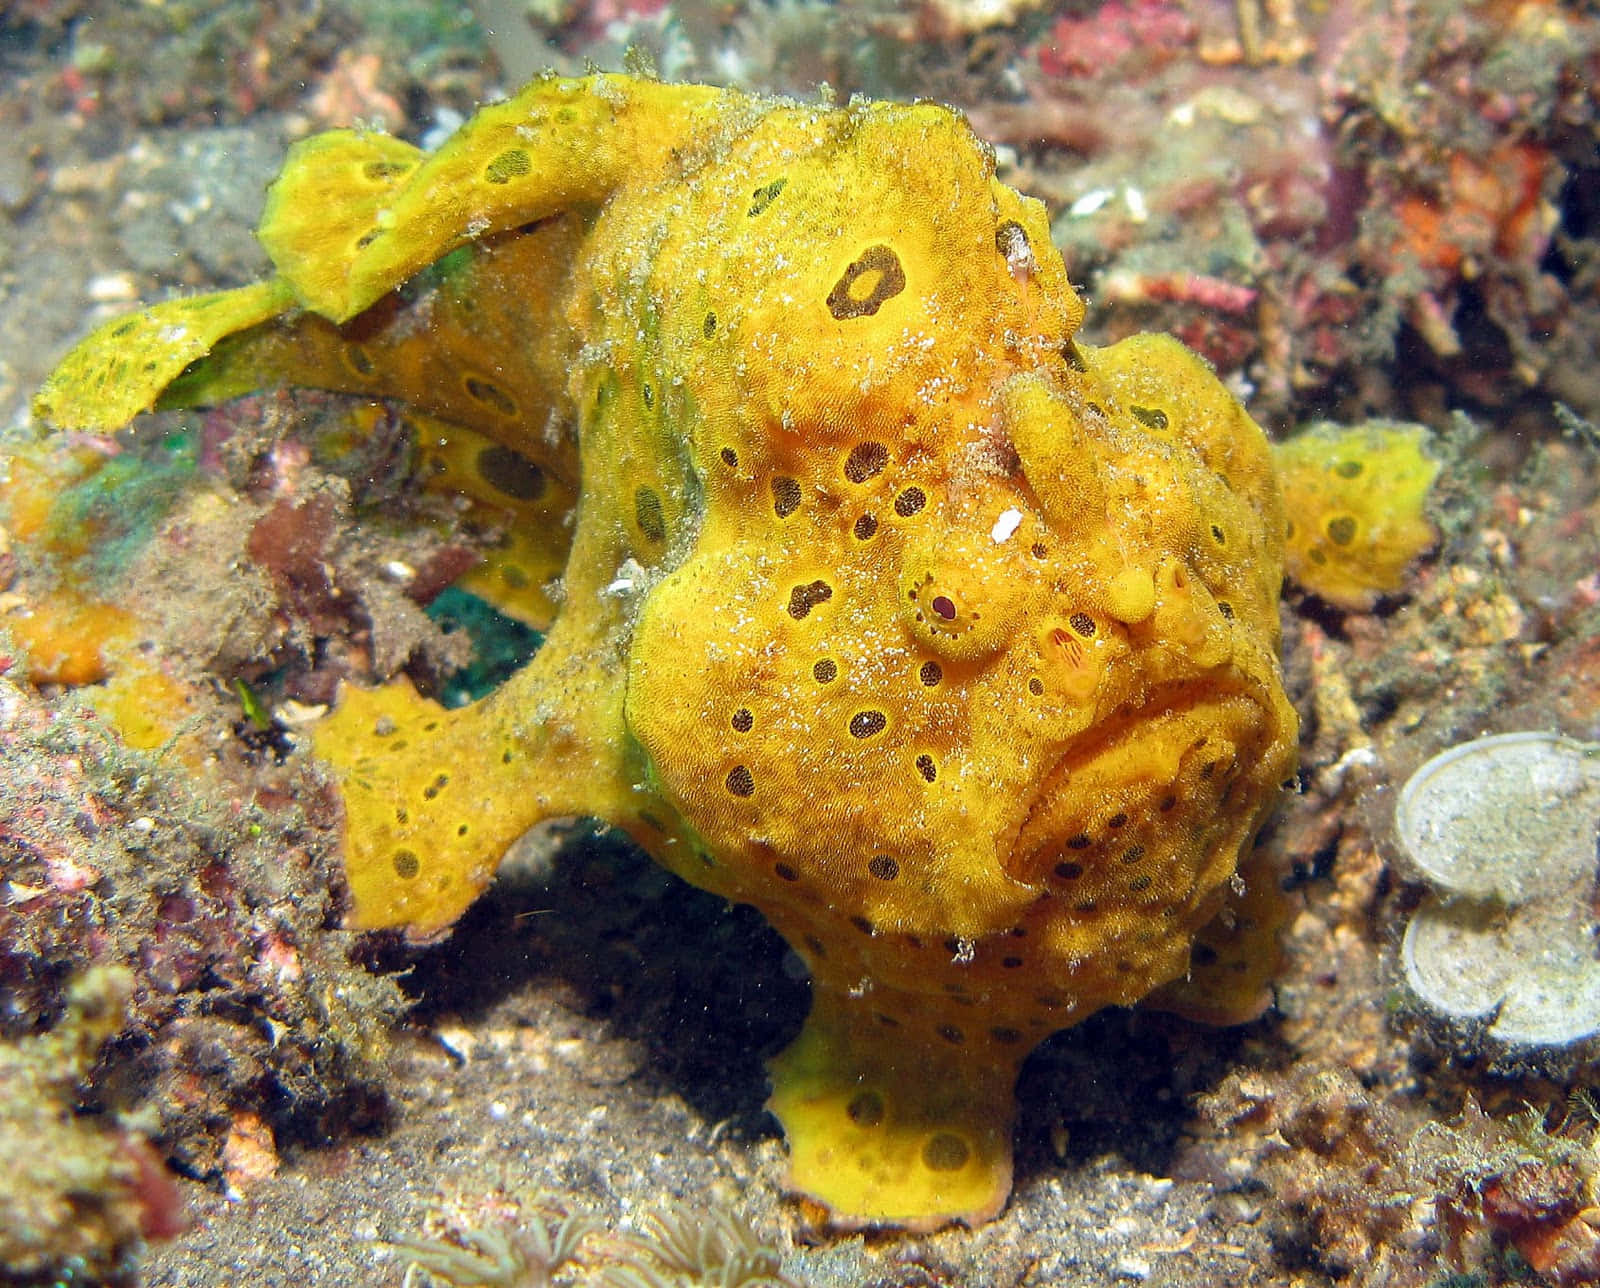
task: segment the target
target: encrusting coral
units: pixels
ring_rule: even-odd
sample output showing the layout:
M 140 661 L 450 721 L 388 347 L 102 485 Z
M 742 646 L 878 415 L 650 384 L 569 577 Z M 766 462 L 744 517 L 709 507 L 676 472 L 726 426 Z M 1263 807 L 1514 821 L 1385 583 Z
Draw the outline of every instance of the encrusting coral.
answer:
M 1013 1081 L 1034 1044 L 1102 1007 L 1144 1000 L 1224 1021 L 1256 1014 L 1275 958 L 1276 880 L 1248 867 L 1251 842 L 1295 765 L 1297 727 L 1276 659 L 1285 516 L 1268 441 L 1204 363 L 1171 339 L 1138 335 L 1101 350 L 1074 342 L 1082 316 L 1040 206 L 997 182 L 991 156 L 956 113 L 933 105 L 806 106 L 714 89 L 603 75 L 536 81 L 512 100 L 483 110 L 432 155 L 375 134 L 337 131 L 298 144 L 270 193 L 260 233 L 278 272 L 266 284 L 164 303 L 105 325 L 69 356 L 38 397 L 37 414 L 61 426 L 112 429 L 148 407 L 209 404 L 267 384 L 296 384 L 396 398 L 425 416 L 418 452 L 436 487 L 455 487 L 512 517 L 518 536 L 478 583 L 549 634 L 531 664 L 483 702 L 447 711 L 402 683 L 346 694 L 313 738 L 343 787 L 350 924 L 437 936 L 474 900 L 515 837 L 543 818 L 588 814 L 618 826 L 685 880 L 761 909 L 812 970 L 814 1006 L 801 1036 L 773 1062 L 773 1102 L 791 1143 L 791 1183 L 846 1223 L 980 1221 L 998 1212 L 1010 1188 Z

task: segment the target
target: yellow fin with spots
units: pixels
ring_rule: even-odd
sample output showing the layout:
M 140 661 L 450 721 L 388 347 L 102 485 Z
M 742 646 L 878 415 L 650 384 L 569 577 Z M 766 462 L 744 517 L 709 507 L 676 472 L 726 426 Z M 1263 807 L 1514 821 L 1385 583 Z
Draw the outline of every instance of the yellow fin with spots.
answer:
M 293 307 L 294 299 L 286 285 L 276 279 L 237 289 L 169 300 L 135 313 L 113 319 L 94 330 L 66 356 L 34 398 L 34 416 L 61 428 L 103 431 L 115 430 L 156 404 L 161 394 L 186 367 L 205 356 L 224 336 L 259 325 Z
M 774 1086 L 767 1106 L 781 1121 L 790 1145 L 789 1188 L 826 1202 L 838 1223 L 848 1226 L 886 1224 L 929 1231 L 956 1219 L 972 1226 L 993 1218 L 1004 1205 L 1012 1180 L 1013 1087 L 1026 1049 L 1014 1040 L 1005 1046 L 976 1025 L 971 1034 L 947 1022 L 935 1029 L 922 1022 L 948 1011 L 947 1003 L 879 987 L 863 991 L 815 986 L 811 1012 L 795 1042 L 768 1063 Z
M 1385 421 L 1374 421 L 1348 428 L 1320 422 L 1274 448 L 1287 510 L 1285 565 L 1290 578 L 1339 608 L 1356 611 L 1370 608 L 1379 596 L 1402 590 L 1411 564 L 1436 543 L 1437 534 L 1426 514 L 1429 493 L 1442 465 L 1428 450 L 1432 438 L 1425 426 Z
M 557 625 L 532 661 L 490 696 L 469 706 L 449 710 L 421 695 L 404 678 L 373 690 L 344 686 L 337 709 L 312 729 L 313 752 L 334 766 L 344 800 L 343 860 L 351 902 L 345 924 L 357 929 L 402 928 L 411 939 L 426 939 L 447 931 L 489 882 L 506 851 L 525 830 L 547 819 L 592 816 L 610 821 L 639 838 L 662 843 L 665 832 L 642 821 L 638 782 L 641 772 L 623 735 L 621 689 L 589 633 Z
M 346 873 L 352 905 L 346 924 L 361 929 L 402 926 L 420 940 L 447 930 L 487 885 L 510 843 L 542 816 L 526 789 L 526 759 L 507 730 L 484 726 L 481 706 L 451 711 L 420 695 L 404 680 L 371 691 L 345 687 L 339 707 L 312 732 L 315 753 L 340 768 L 345 811 Z M 503 744 L 499 756 L 483 754 L 490 743 Z
M 410 417 L 417 431 L 418 470 L 427 491 L 460 499 L 462 522 L 495 533 L 494 539 L 481 548 L 483 559 L 454 584 L 485 599 L 497 609 L 537 630 L 548 630 L 558 608 L 555 589 L 564 571 L 572 540 L 577 488 L 526 454 L 462 426 L 419 415 Z
M 408 173 L 389 201 L 347 203 L 333 227 L 323 232 L 324 211 L 315 202 L 318 180 L 343 170 L 343 159 L 309 151 L 292 158 L 272 191 L 259 233 L 280 273 L 291 282 L 305 306 L 337 322 L 347 321 L 446 253 L 479 237 L 538 221 L 560 212 L 597 206 L 628 175 L 657 169 L 663 157 L 727 123 L 727 97 L 712 87 L 669 85 L 617 76 L 598 75 L 581 79 L 541 78 L 507 101 L 480 110 L 437 151 Z
M 305 307 L 332 317 L 324 303 L 341 297 L 346 289 L 349 266 L 379 221 L 380 213 L 404 178 L 416 169 L 424 154 L 412 145 L 386 135 L 350 130 L 337 130 L 315 135 L 292 146 L 278 177 L 270 184 L 257 238 Z

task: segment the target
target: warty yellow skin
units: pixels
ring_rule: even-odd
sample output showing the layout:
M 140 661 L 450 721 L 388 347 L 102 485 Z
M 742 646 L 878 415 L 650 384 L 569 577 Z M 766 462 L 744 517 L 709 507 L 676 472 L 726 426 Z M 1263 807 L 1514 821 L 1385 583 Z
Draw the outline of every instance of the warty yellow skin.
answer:
M 812 970 L 814 1007 L 801 1035 L 773 1063 L 773 1108 L 790 1138 L 792 1184 L 847 1224 L 977 1222 L 998 1213 L 1010 1188 L 1013 1081 L 1033 1045 L 1101 1008 L 1149 998 L 1224 1020 L 1252 1014 L 1275 958 L 1272 878 L 1237 871 L 1296 760 L 1296 724 L 1276 663 L 1285 517 L 1267 439 L 1199 358 L 1165 337 L 1138 336 L 1099 351 L 1073 341 L 1082 316 L 1040 205 L 997 182 L 991 156 L 957 113 L 934 105 L 806 106 L 717 89 L 600 76 L 542 80 L 475 117 L 431 156 L 385 137 L 341 131 L 298 144 L 270 194 L 261 232 L 278 274 L 262 286 L 160 305 L 91 335 L 42 391 L 37 410 L 60 424 L 111 427 L 148 406 L 213 402 L 267 383 L 298 383 L 397 398 L 423 416 L 427 467 L 518 518 L 524 540 L 499 568 L 507 601 L 549 633 L 534 661 L 485 701 L 447 712 L 402 683 L 345 697 L 313 737 L 343 787 L 350 924 L 437 935 L 458 919 L 519 833 L 545 818 L 587 814 L 616 825 L 685 880 L 761 909 Z

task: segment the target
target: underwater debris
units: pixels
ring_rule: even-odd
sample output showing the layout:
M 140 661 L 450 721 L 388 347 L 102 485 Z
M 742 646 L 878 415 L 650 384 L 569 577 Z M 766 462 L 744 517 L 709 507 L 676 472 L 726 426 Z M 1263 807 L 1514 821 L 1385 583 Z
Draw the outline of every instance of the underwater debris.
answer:
M 1399 796 L 1395 817 L 1397 835 L 1412 866 L 1433 887 L 1406 927 L 1400 956 L 1407 985 L 1426 1010 L 1460 1033 L 1480 1036 L 1500 1057 L 1571 1056 L 1588 1048 L 1600 1030 L 1600 961 L 1596 961 L 1596 842 L 1600 837 L 1600 747 L 1545 733 L 1513 733 L 1478 739 L 1447 750 L 1419 767 Z
M 0 1186 L 0 1277 L 9 1282 L 129 1283 L 137 1254 L 146 1239 L 173 1236 L 183 1225 L 179 1195 L 159 1158 L 144 1139 L 101 1118 L 75 1115 L 74 1102 L 82 1080 L 103 1044 L 122 1029 L 134 987 L 132 971 L 103 965 L 85 970 L 69 987 L 67 1016 L 49 1032 L 0 1044 L 0 1163 L 6 1182 Z
M 1274 1074 L 1241 1070 L 1228 1074 L 1215 1092 L 1200 1097 L 1201 1118 L 1226 1131 L 1230 1159 L 1223 1167 L 1203 1144 L 1179 1166 L 1236 1188 L 1219 1206 L 1218 1215 L 1248 1199 L 1296 1264 L 1308 1261 L 1333 1279 L 1388 1288 L 1434 1288 L 1447 1283 L 1498 1284 L 1533 1281 L 1569 1288 L 1589 1288 L 1600 1265 L 1600 1134 L 1592 1117 L 1557 1107 L 1552 1112 L 1530 1107 L 1509 1116 L 1488 1115 L 1470 1093 L 1450 1119 L 1408 1097 L 1367 1086 L 1348 1068 L 1313 1060 Z M 1529 1265 L 1545 1278 L 1530 1281 Z

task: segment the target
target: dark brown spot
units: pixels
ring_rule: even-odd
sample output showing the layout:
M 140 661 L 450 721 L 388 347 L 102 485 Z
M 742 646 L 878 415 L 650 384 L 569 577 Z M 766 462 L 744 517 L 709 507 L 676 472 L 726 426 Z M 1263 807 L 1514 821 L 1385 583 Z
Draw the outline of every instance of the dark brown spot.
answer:
M 782 880 L 788 882 L 795 882 L 799 880 L 799 874 L 792 866 L 786 863 L 780 862 L 774 866 L 774 873 Z
M 1005 220 L 997 226 L 995 234 L 995 243 L 997 251 L 1008 260 L 1031 261 L 1032 257 L 1031 247 L 1026 232 L 1016 220 Z
M 826 305 L 836 321 L 874 315 L 885 302 L 902 292 L 906 285 L 906 277 L 898 256 L 889 246 L 880 245 L 869 248 L 849 266 L 827 296 Z
M 547 476 L 540 466 L 521 453 L 498 443 L 479 450 L 473 464 L 479 476 L 500 492 L 517 500 L 532 501 L 543 495 L 547 486 Z
M 1364 466 L 1361 461 L 1353 459 L 1339 461 L 1333 468 L 1333 472 L 1343 479 L 1353 479 L 1359 476 L 1364 470 Z
M 897 514 L 903 518 L 912 516 L 920 512 L 926 506 L 926 493 L 919 487 L 913 486 L 907 488 L 896 497 L 894 507 Z
M 649 542 L 659 544 L 665 540 L 666 530 L 662 501 L 658 493 L 646 486 L 641 486 L 635 491 L 634 504 L 636 522 L 641 532 Z
M 844 462 L 843 473 L 849 482 L 859 484 L 867 481 L 881 473 L 887 464 L 889 457 L 888 449 L 882 442 L 867 441 L 857 444 L 851 451 Z
M 1111 816 L 1107 821 L 1107 826 L 1114 829 L 1120 828 L 1126 825 L 1129 820 L 1129 816 L 1124 812 L 1119 812 Z
M 939 1025 L 936 1031 L 941 1038 L 952 1045 L 962 1044 L 965 1040 L 964 1032 L 958 1027 L 951 1025 Z
M 873 877 L 885 881 L 892 881 L 898 878 L 900 870 L 898 862 L 889 855 L 876 855 L 869 861 L 868 870 Z
M 1215 542 L 1219 545 L 1226 545 L 1226 539 L 1224 530 L 1218 525 L 1213 524 L 1211 527 L 1211 533 Z
M 838 676 L 838 666 L 832 659 L 824 658 L 814 663 L 812 670 L 813 678 L 819 683 L 825 684 L 830 683 Z
M 1045 687 L 1042 681 L 1039 677 L 1030 677 L 1028 684 L 1029 691 L 1034 697 L 1042 696 L 1045 691 Z
M 1080 611 L 1072 614 L 1069 619 L 1070 627 L 1080 635 L 1091 638 L 1096 632 L 1096 625 L 1093 618 L 1086 613 Z
M 847 1105 L 847 1115 L 858 1127 L 874 1127 L 880 1124 L 884 1117 L 884 1105 L 881 1096 L 873 1091 L 863 1091 L 856 1094 Z
M 1163 798 L 1158 807 L 1161 812 L 1168 812 L 1173 809 L 1177 802 L 1176 796 L 1169 794 Z
M 449 775 L 440 773 L 422 790 L 424 798 L 430 800 L 437 798 L 443 789 L 449 782 Z
M 475 376 L 467 376 L 463 383 L 466 392 L 477 402 L 504 416 L 516 416 L 517 407 L 513 399 L 493 383 Z
M 1165 430 L 1168 426 L 1168 419 L 1165 413 L 1159 409 L 1130 405 L 1129 412 L 1136 419 L 1149 428 L 1157 430 Z
M 956 605 L 950 597 L 942 595 L 935 595 L 930 604 L 930 608 L 933 613 L 946 622 L 955 620 L 957 613 Z
M 919 680 L 925 687 L 935 687 L 940 683 L 943 677 L 942 668 L 938 662 L 933 660 L 923 662 L 919 670 Z
M 1002 966 L 1007 969 L 1016 969 L 1024 966 L 1024 959 L 1017 956 L 1007 956 L 1002 959 Z
M 812 608 L 828 601 L 832 596 L 832 587 L 820 579 L 804 585 L 798 585 L 792 588 L 787 610 L 790 616 L 797 620 L 805 619 Z
M 734 731 L 741 733 L 748 733 L 753 726 L 753 717 L 749 709 L 740 707 L 731 715 L 730 724 Z
M 730 446 L 725 446 L 720 449 L 720 458 L 725 465 L 729 468 L 737 468 L 738 464 L 738 455 L 735 449 Z
M 388 160 L 368 161 L 362 168 L 363 177 L 376 182 L 380 182 L 403 175 L 412 168 L 410 163 Z
M 525 150 L 519 148 L 506 150 L 493 158 L 486 167 L 484 173 L 485 178 L 490 184 L 503 185 L 508 183 L 513 179 L 531 173 L 531 159 Z
M 1330 541 L 1339 546 L 1347 546 L 1353 542 L 1357 534 L 1357 522 L 1352 516 L 1342 515 L 1330 519 L 1325 526 L 1325 531 Z
M 763 213 L 782 192 L 787 182 L 786 177 L 781 177 L 755 189 L 752 193 L 752 203 L 747 212 L 747 217 L 755 217 Z
M 965 1166 L 970 1156 L 970 1150 L 966 1142 L 952 1133 L 942 1132 L 930 1138 L 923 1147 L 922 1158 L 924 1164 L 930 1171 L 953 1172 Z
M 1233 607 L 1230 602 L 1220 599 L 1217 603 L 1218 610 L 1225 619 L 1230 621 L 1234 620 L 1235 615 Z
M 874 516 L 870 514 L 862 514 L 855 521 L 853 528 L 853 533 L 856 539 L 864 541 L 875 535 L 878 524 Z
M 1092 839 L 1086 834 L 1078 834 L 1066 842 L 1069 849 L 1080 850 L 1085 849 L 1092 845 Z
M 799 508 L 802 497 L 800 485 L 796 479 L 788 476 L 775 476 L 770 483 L 776 517 L 785 518 Z
M 990 1036 L 997 1042 L 1007 1045 L 1016 1044 L 1022 1040 L 1023 1034 L 1017 1029 L 1007 1026 L 997 1026 L 990 1029 Z
M 714 337 L 717 328 L 718 322 L 715 312 L 708 312 L 703 319 L 702 328 L 703 337 L 708 340 Z
M 849 919 L 851 925 L 862 934 L 869 936 L 875 935 L 875 927 L 867 918 L 859 916 L 853 916 Z
M 1064 880 L 1075 880 L 1081 877 L 1083 873 L 1083 868 L 1080 864 L 1072 862 L 1060 862 L 1055 865 L 1053 870 L 1056 876 Z
M 919 773 L 926 782 L 933 783 L 937 777 L 937 766 L 932 756 L 926 753 L 916 756 L 915 765 Z
M 728 791 L 735 796 L 743 798 L 751 796 L 756 788 L 751 771 L 745 765 L 736 765 L 728 774 L 725 780 L 725 784 Z
M 1129 884 L 1129 890 L 1136 893 L 1141 892 L 1150 886 L 1152 879 L 1149 874 L 1142 874 L 1132 880 Z
M 420 860 L 416 853 L 408 849 L 401 849 L 394 852 L 392 859 L 393 868 L 397 876 L 404 880 L 414 879 L 420 872 Z
M 1125 864 L 1136 864 L 1141 860 L 1146 852 L 1145 848 L 1141 845 L 1133 845 L 1121 855 L 1121 861 Z
M 851 736 L 857 739 L 868 739 L 880 733 L 886 728 L 887 718 L 883 712 L 875 710 L 864 710 L 856 713 L 851 717 L 848 727 Z

